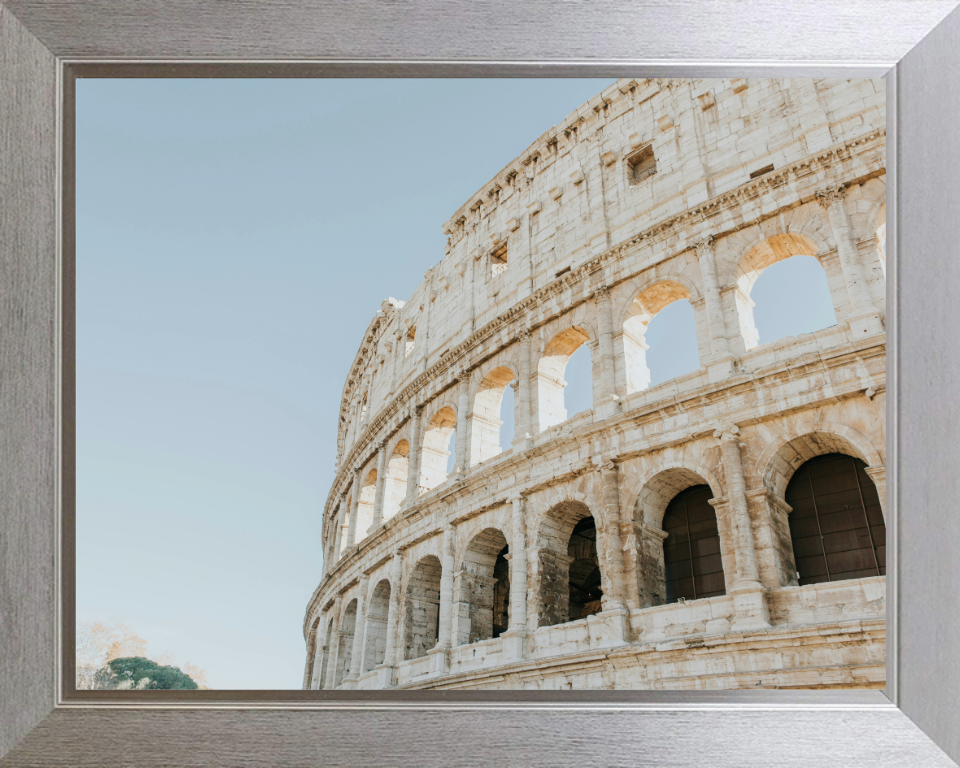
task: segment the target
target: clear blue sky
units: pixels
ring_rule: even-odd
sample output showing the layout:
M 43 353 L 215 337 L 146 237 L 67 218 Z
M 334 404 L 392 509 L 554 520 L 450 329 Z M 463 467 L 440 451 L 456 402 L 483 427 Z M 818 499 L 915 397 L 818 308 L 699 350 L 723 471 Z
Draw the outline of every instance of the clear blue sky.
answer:
M 304 664 L 303 613 L 321 573 L 320 521 L 335 462 L 337 416 L 343 382 L 369 320 L 387 295 L 405 300 L 443 252 L 442 224 L 465 200 L 540 135 L 610 83 L 604 80 L 79 80 L 77 90 L 77 604 L 78 620 L 121 620 L 147 639 L 152 653 L 168 651 L 205 669 L 212 688 L 300 688 Z M 753 290 L 761 343 L 834 323 L 825 281 L 814 260 L 795 258 L 764 273 Z M 656 383 L 697 367 L 691 309 L 684 301 L 668 308 L 650 324 L 648 361 Z M 567 409 L 571 415 L 590 406 L 586 350 L 570 363 Z M 819 285 L 820 305 L 812 312 L 809 295 Z M 513 437 L 508 416 L 503 438 Z

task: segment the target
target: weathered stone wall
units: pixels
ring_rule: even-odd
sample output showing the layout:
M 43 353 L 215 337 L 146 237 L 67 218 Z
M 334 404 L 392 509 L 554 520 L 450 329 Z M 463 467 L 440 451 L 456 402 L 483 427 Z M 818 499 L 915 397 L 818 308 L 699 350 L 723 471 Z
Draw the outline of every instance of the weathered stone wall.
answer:
M 785 490 L 797 467 L 820 454 L 841 453 L 863 460 L 883 502 L 885 495 L 885 227 L 884 90 L 882 81 L 852 80 L 620 80 L 539 139 L 450 217 L 446 255 L 407 301 L 386 300 L 368 329 L 343 391 L 337 475 L 323 514 L 324 579 L 309 603 L 304 628 L 309 650 L 304 683 L 310 687 L 630 687 L 883 686 L 884 576 L 798 586 Z M 676 494 L 698 484 L 709 486 L 717 521 L 726 595 L 666 605 L 663 514 Z M 816 256 L 826 276 L 838 324 L 821 331 L 759 345 L 750 293 L 764 268 L 797 254 Z M 693 305 L 700 369 L 650 387 L 644 334 L 651 317 L 680 298 Z M 570 578 L 585 578 L 592 560 L 570 544 L 575 525 L 593 518 L 602 611 L 570 621 Z M 568 358 L 581 344 L 589 345 L 593 367 L 593 409 L 566 414 L 563 374 Z M 507 546 L 509 630 L 493 638 L 496 557 Z M 516 427 L 513 447 L 500 453 L 499 423 L 511 417 Z M 514 382 L 514 414 L 500 413 L 503 390 Z M 454 471 L 447 474 L 447 438 L 456 428 Z

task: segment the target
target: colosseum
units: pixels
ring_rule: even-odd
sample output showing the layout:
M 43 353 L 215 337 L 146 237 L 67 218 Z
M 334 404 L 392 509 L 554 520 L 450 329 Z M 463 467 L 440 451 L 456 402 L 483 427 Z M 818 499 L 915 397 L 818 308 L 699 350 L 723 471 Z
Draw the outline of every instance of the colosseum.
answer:
M 323 577 L 307 606 L 303 627 L 307 650 L 304 689 L 636 689 L 883 688 L 885 676 L 885 93 L 883 80 L 747 79 L 620 79 L 541 136 L 472 197 L 444 225 L 446 253 L 406 301 L 387 298 L 369 323 L 345 382 L 340 408 L 337 472 L 323 511 Z M 814 256 L 823 269 L 837 323 L 829 328 L 760 344 L 750 291 L 765 268 L 796 255 Z M 682 299 L 692 306 L 700 368 L 652 386 L 647 361 L 646 327 L 661 310 Z M 592 408 L 572 415 L 565 408 L 567 360 L 584 344 L 591 354 Z M 513 421 L 515 438 L 502 449 L 499 429 L 506 418 Z

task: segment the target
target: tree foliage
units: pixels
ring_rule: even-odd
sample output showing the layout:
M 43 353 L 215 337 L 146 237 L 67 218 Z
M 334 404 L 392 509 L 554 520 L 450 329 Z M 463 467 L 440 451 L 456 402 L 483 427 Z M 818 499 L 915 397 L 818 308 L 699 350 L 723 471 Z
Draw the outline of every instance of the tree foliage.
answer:
M 143 657 L 126 657 L 112 660 L 96 674 L 94 687 L 100 689 L 179 690 L 195 690 L 200 686 L 188 675 L 175 666 L 163 666 Z

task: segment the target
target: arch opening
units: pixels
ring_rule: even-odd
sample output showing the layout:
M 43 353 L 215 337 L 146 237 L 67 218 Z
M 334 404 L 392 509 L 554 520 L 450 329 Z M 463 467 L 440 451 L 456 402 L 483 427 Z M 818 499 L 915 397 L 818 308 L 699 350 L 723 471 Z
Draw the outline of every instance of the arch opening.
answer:
M 409 457 L 410 449 L 409 442 L 404 439 L 398 442 L 394 449 L 392 454 L 387 463 L 384 492 L 383 509 L 383 516 L 384 522 L 398 513 L 405 498 L 409 473 Z
M 334 688 L 338 688 L 350 670 L 351 660 L 357 613 L 357 600 L 353 599 L 349 603 L 343 613 L 339 637 Z
M 461 568 L 456 577 L 455 590 L 457 597 L 455 608 L 455 631 L 454 644 L 459 645 L 478 642 L 499 636 L 508 627 L 509 581 L 509 569 L 507 565 L 508 544 L 503 533 L 496 528 L 488 528 L 475 535 L 465 550 L 461 560 Z
M 502 452 L 501 427 L 507 419 L 512 425 L 514 417 L 511 407 L 505 414 L 502 407 L 507 389 L 515 379 L 515 373 L 509 368 L 501 366 L 487 374 L 482 381 L 473 401 L 473 408 L 469 418 L 470 452 L 470 465 L 474 466 L 496 456 Z
M 876 487 L 866 471 L 866 462 L 843 453 L 826 453 L 805 461 L 796 471 L 787 486 L 785 500 L 792 508 L 788 519 L 799 583 L 801 585 L 885 575 L 885 524 Z
M 451 407 L 445 406 L 436 413 L 428 423 L 423 437 L 421 453 L 421 469 L 419 483 L 421 493 L 431 490 L 444 482 L 448 475 L 448 461 L 450 457 L 456 423 L 456 414 Z
M 627 394 L 633 394 L 699 367 L 699 353 L 697 347 L 696 331 L 689 290 L 681 283 L 670 280 L 662 280 L 644 289 L 630 303 L 623 324 L 623 348 Z
M 568 420 L 568 406 L 575 408 L 586 403 L 588 409 L 593 405 L 592 388 L 592 366 L 590 362 L 589 335 L 583 328 L 573 327 L 558 333 L 545 347 L 537 366 L 538 410 L 540 431 Z M 566 373 L 578 391 L 577 396 L 564 394 L 568 381 L 563 377 Z M 586 378 L 582 373 L 583 369 L 590 371 Z M 590 386 L 584 386 L 584 377 Z
M 405 597 L 404 658 L 409 660 L 422 657 L 437 644 L 439 633 L 439 607 L 440 579 L 442 568 L 440 561 L 437 557 L 430 555 L 420 560 L 410 575 L 408 580 Z
M 671 603 L 686 600 L 693 600 L 726 594 L 717 516 L 709 501 L 714 495 L 707 484 L 698 484 L 683 490 L 672 499 L 664 512 L 661 529 L 667 534 L 663 544 L 665 603 Z
M 814 332 L 838 324 L 827 272 L 817 256 L 818 249 L 812 240 L 802 235 L 792 233 L 771 236 L 749 250 L 738 266 L 736 301 L 740 323 L 740 331 L 746 350 L 787 337 Z
M 577 620 L 601 611 L 603 590 L 601 569 L 597 548 L 597 528 L 589 508 L 581 502 L 564 502 L 551 509 L 541 525 L 539 536 L 539 550 L 538 627 L 550 626 Z
M 360 541 L 368 535 L 373 521 L 373 511 L 377 478 L 377 470 L 374 468 L 369 471 L 362 482 L 358 499 L 357 512 L 356 541 Z
M 362 667 L 362 672 L 369 672 L 373 670 L 384 661 L 387 642 L 387 633 L 389 604 L 391 592 L 391 586 L 389 580 L 383 579 L 378 582 L 371 595 L 368 605 L 365 623 L 364 653 Z

